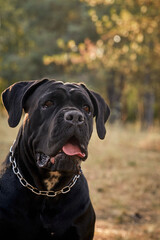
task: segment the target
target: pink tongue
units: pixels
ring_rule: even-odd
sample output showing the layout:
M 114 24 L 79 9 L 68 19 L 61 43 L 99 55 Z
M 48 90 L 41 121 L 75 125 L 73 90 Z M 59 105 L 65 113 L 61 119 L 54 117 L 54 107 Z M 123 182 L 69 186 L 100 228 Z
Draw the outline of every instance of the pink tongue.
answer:
M 75 144 L 69 142 L 65 144 L 62 149 L 65 154 L 71 156 L 75 156 L 75 155 L 80 157 L 83 158 L 85 157 L 85 153 L 82 153 L 78 145 L 73 145 Z

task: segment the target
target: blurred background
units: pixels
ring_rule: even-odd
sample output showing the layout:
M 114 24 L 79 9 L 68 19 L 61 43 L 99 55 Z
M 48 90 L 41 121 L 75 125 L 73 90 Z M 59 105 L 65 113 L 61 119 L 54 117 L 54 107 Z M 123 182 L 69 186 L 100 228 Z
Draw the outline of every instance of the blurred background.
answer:
M 0 0 L 0 93 L 8 86 L 18 81 L 40 79 L 46 77 L 66 82 L 83 82 L 90 88 L 100 93 L 108 103 L 111 110 L 106 139 L 102 143 L 98 138 L 95 130 L 90 146 L 90 157 L 84 165 L 84 170 L 89 182 L 92 200 L 96 210 L 98 220 L 96 230 L 95 240 L 110 239 L 145 239 L 160 240 L 160 168 L 159 164 L 160 156 L 160 38 L 160 0 L 154 0 L 33 0 Z M 4 159 L 9 147 L 16 135 L 18 129 L 9 129 L 7 123 L 7 117 L 0 104 L 0 161 Z
M 159 123 L 160 117 L 160 18 L 160 2 L 157 0 L 71 0 L 66 1 L 60 0 L 11 0 L 0 0 L 1 4 L 0 25 L 0 92 L 9 85 L 17 81 L 37 79 L 48 77 L 64 81 L 84 82 L 89 86 L 96 90 L 100 91 L 107 100 L 112 110 L 111 123 L 118 119 L 124 122 L 133 122 L 138 121 L 146 129 L 155 123 Z

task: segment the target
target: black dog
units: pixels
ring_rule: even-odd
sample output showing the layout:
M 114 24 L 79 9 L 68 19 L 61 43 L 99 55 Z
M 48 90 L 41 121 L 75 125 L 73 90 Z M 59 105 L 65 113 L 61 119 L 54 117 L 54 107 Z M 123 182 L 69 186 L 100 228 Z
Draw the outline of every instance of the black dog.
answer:
M 93 125 L 93 117 L 96 116 L 96 124 L 98 135 L 102 140 L 105 136 L 105 128 L 104 124 L 107 120 L 110 112 L 108 107 L 99 94 L 89 90 L 82 84 L 74 84 L 58 82 L 52 80 L 44 79 L 39 81 L 20 82 L 13 85 L 4 91 L 2 95 L 4 105 L 8 112 L 9 116 L 8 122 L 11 127 L 15 127 L 19 122 L 24 108 L 25 115 L 23 123 L 16 139 L 5 162 L 0 181 L 0 239 L 8 239 L 11 237 L 17 240 L 46 240 L 51 239 L 62 240 L 92 240 L 94 234 L 95 214 L 90 200 L 87 182 L 81 170 L 81 162 L 87 158 L 87 147 L 92 133 Z

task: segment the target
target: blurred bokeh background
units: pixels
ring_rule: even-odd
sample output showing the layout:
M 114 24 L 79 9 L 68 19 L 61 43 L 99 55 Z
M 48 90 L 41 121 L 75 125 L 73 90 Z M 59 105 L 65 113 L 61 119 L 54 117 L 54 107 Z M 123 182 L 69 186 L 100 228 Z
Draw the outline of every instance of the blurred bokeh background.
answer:
M 97 213 L 97 223 L 95 240 L 110 239 L 141 240 L 160 239 L 160 168 L 159 164 L 160 156 L 160 38 L 160 0 L 42 0 L 0 0 L 0 93 L 8 86 L 18 81 L 40 79 L 46 77 L 66 82 L 83 82 L 90 88 L 100 93 L 108 103 L 111 109 L 111 115 L 109 121 L 106 140 L 101 142 L 94 132 L 90 147 L 90 157 L 84 165 L 84 171 L 88 179 L 91 191 L 91 197 Z M 7 117 L 0 104 L 0 162 L 4 159 L 9 147 L 16 135 L 18 129 L 9 129 L 7 125 Z
M 101 92 L 108 101 L 112 110 L 112 114 L 110 121 L 114 122 L 115 120 L 120 119 L 124 122 L 133 122 L 137 121 L 146 128 L 150 127 L 154 123 L 159 123 L 160 115 L 160 28 L 160 2 L 156 0 L 69 0 L 65 1 L 61 0 L 12 0 L 0 0 L 1 4 L 0 23 L 0 90 L 17 81 L 37 79 L 45 77 L 54 78 L 58 80 L 67 81 L 84 82 L 89 86 Z

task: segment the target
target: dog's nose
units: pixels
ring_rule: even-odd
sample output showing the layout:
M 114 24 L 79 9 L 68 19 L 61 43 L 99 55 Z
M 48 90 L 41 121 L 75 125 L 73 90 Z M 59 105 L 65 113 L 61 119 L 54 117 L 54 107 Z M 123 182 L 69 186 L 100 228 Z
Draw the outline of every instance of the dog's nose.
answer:
M 82 113 L 76 110 L 72 110 L 67 112 L 64 114 L 64 119 L 67 123 L 68 122 L 73 125 L 81 125 L 84 121 L 84 117 Z

